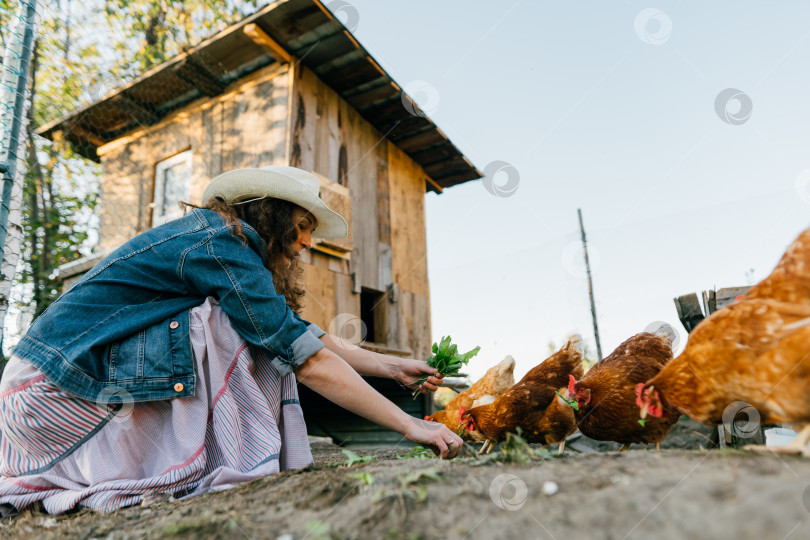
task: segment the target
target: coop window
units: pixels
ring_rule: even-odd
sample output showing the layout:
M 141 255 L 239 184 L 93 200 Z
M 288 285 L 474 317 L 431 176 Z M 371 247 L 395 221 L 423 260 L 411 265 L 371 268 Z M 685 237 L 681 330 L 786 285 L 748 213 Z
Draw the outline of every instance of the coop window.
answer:
M 188 200 L 190 186 L 192 151 L 188 150 L 159 162 L 156 167 L 156 174 L 152 221 L 154 227 L 181 216 L 182 212 L 178 205 L 178 201 Z
M 371 289 L 363 288 L 361 292 L 361 320 L 365 327 L 366 333 L 364 341 L 383 344 L 386 342 L 386 322 L 385 317 L 386 309 L 386 305 L 384 293 Z

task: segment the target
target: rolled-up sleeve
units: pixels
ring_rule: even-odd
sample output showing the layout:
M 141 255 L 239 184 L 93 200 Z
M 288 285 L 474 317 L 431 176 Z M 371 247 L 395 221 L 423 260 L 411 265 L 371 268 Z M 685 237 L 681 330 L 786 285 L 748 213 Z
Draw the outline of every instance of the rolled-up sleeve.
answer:
M 295 314 L 296 318 L 297 318 L 306 325 L 308 330 L 317 338 L 319 338 L 326 334 L 327 332 L 323 330 L 316 324 L 303 319 L 297 314 Z
M 325 333 L 317 325 L 308 325 L 287 306 L 284 296 L 276 292 L 271 273 L 263 265 L 259 254 L 233 235 L 227 227 L 215 233 L 207 242 L 185 253 L 179 266 L 180 277 L 189 287 L 203 295 L 216 297 L 235 330 L 249 343 L 262 347 L 268 352 L 271 363 L 282 376 L 286 376 L 325 346 L 318 338 Z M 321 334 L 311 331 L 312 326 Z

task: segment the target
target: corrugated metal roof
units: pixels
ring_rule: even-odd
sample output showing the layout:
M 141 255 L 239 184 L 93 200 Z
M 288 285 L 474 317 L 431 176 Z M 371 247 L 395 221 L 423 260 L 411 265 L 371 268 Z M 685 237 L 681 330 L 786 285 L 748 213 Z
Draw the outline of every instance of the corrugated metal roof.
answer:
M 79 153 L 92 160 L 100 161 L 95 149 L 141 126 L 155 124 L 171 112 L 201 97 L 218 95 L 232 82 L 277 61 L 266 49 L 252 40 L 243 30 L 246 25 L 255 24 L 304 65 L 313 71 L 361 114 L 369 122 L 419 164 L 437 185 L 444 188 L 482 177 L 477 169 L 448 138 L 415 104 L 357 41 L 346 27 L 319 0 L 280 0 L 235 24 L 190 50 L 152 69 L 100 99 L 38 129 L 40 135 L 50 138 L 56 130 L 61 130 Z M 417 114 L 407 111 L 405 101 Z M 437 190 L 428 181 L 427 189 Z

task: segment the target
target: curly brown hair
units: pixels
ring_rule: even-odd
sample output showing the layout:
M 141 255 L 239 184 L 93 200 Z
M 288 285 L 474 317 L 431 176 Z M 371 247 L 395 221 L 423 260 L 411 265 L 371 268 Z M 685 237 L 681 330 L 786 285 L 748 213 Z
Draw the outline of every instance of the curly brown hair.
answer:
M 275 291 L 285 297 L 287 306 L 298 314 L 302 308 L 301 300 L 306 293 L 300 278 L 304 270 L 300 267 L 297 254 L 293 246 L 298 237 L 298 230 L 293 221 L 293 211 L 299 206 L 283 199 L 265 198 L 241 204 L 229 204 L 219 197 L 214 197 L 203 207 L 184 202 L 180 204 L 186 207 L 203 208 L 214 211 L 223 216 L 235 236 L 247 243 L 240 221 L 246 223 L 255 229 L 267 245 L 263 258 L 263 264 L 271 272 Z M 283 261 L 282 255 L 292 262 L 289 266 Z

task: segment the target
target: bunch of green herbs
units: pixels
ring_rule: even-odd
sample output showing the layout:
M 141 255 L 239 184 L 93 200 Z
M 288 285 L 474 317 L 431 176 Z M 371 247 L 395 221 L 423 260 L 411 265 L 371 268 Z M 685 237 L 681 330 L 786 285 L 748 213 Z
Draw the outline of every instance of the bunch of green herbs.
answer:
M 457 345 L 452 344 L 450 335 L 442 338 L 439 343 L 434 343 L 432 349 L 433 355 L 425 360 L 428 365 L 437 369 L 443 376 L 457 374 L 462 366 L 467 364 L 469 360 L 478 354 L 480 347 L 476 347 L 468 352 L 463 354 L 459 354 Z M 419 387 L 427 380 L 428 374 L 417 380 L 416 387 L 412 395 L 414 399 L 418 396 L 420 392 Z

